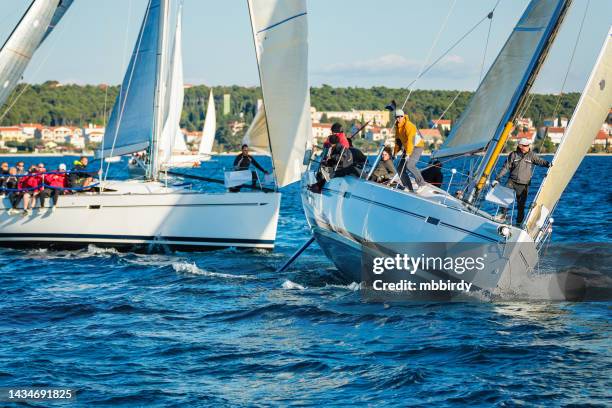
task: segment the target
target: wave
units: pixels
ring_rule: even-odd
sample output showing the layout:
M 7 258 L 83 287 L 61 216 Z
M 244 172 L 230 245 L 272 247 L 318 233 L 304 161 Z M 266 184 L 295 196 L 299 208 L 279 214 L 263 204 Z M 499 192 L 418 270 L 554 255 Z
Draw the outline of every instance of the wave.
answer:
M 196 275 L 215 277 L 223 278 L 228 279 L 253 279 L 253 277 L 246 275 L 241 275 L 222 273 L 208 271 L 200 268 L 194 263 L 184 262 L 173 262 L 172 266 L 176 273 L 184 273 Z
M 282 288 L 288 290 L 304 290 L 307 289 L 303 286 L 297 283 L 293 282 L 289 280 L 285 280 L 282 285 Z
M 351 291 L 357 291 L 361 289 L 361 283 L 353 282 L 351 282 L 351 283 L 347 285 L 333 284 L 326 284 L 325 287 L 326 288 L 343 289 L 347 289 Z
M 98 247 L 92 244 L 89 244 L 87 248 L 87 253 L 93 255 L 117 254 L 119 254 L 118 250 L 116 249 L 111 247 L 107 248 L 104 248 Z

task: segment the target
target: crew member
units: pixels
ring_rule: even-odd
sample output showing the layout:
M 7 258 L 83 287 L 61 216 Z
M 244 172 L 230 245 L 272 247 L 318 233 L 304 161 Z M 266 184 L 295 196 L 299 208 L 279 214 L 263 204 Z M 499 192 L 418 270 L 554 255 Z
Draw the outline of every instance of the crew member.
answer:
M 248 145 L 244 143 L 241 147 L 241 153 L 237 155 L 234 161 L 233 165 L 235 170 L 240 171 L 249 169 L 251 165 L 266 174 L 270 173 L 264 169 L 249 153 Z M 257 175 L 255 171 L 252 171 L 252 187 L 255 187 L 257 183 Z M 229 188 L 230 192 L 236 192 L 240 191 L 240 186 Z
M 421 174 L 416 165 L 419 160 L 424 148 L 424 141 L 418 136 L 416 127 L 409 119 L 402 109 L 395 109 L 395 138 L 394 157 L 400 150 L 404 150 L 399 165 L 400 177 L 403 185 L 413 191 L 413 187 L 407 171 L 414 176 L 419 188 L 424 186 L 425 182 Z M 406 160 L 406 155 L 409 158 Z
M 88 159 L 86 156 L 82 156 L 79 160 L 74 161 L 74 165 L 68 177 L 68 183 L 69 187 L 80 187 L 85 188 L 91 185 L 93 181 L 93 179 L 98 173 L 94 171 L 90 171 L 87 169 L 88 163 Z
M 4 186 L 8 192 L 8 196 L 11 207 L 8 211 L 9 215 L 15 214 L 19 212 L 17 208 L 23 196 L 23 193 L 19 191 L 19 179 L 17 176 L 17 170 L 14 166 L 9 169 L 9 175 L 5 181 Z
M 329 143 L 329 156 L 323 161 L 320 169 L 316 176 L 317 182 L 309 186 L 308 189 L 315 193 L 321 193 L 323 187 L 328 179 L 335 177 L 342 177 L 350 174 L 354 174 L 352 155 L 350 149 L 342 147 L 339 138 L 336 134 L 332 134 L 328 139 Z
M 341 146 L 346 149 L 350 149 L 350 145 L 348 140 L 344 132 L 342 125 L 339 123 L 334 123 L 331 128 L 331 134 L 324 143 L 324 148 L 329 148 L 332 144 L 330 140 L 332 135 L 336 135 Z
M 66 187 L 66 165 L 62 163 L 58 167 L 57 171 L 46 175 L 45 180 L 45 185 L 48 186 L 43 189 L 39 196 L 40 205 L 41 209 L 45 207 L 45 201 L 47 197 L 52 197 L 52 203 L 51 210 L 54 211 L 59 199 L 59 195 L 64 193 L 63 192 Z
M 517 205 L 517 213 L 516 224 L 520 225 L 524 218 L 524 213 L 528 192 L 528 188 L 532 177 L 534 165 L 548 168 L 552 166 L 551 163 L 541 158 L 530 149 L 530 141 L 526 138 L 521 138 L 517 147 L 516 151 L 511 152 L 496 178 L 492 184 L 494 188 L 507 172 L 511 172 L 506 186 L 515 190 Z M 502 209 L 502 215 L 505 219 L 506 210 Z
M 366 155 L 359 149 L 353 146 L 353 141 L 351 137 L 348 140 L 349 145 L 349 149 L 352 155 L 354 173 L 358 178 L 361 174 L 361 171 L 365 165 L 367 161 Z
M 396 170 L 392 160 L 391 149 L 389 146 L 386 146 L 381 154 L 381 158 L 378 163 L 376 167 L 372 173 L 371 180 L 380 183 L 385 183 L 391 180 L 396 174 Z
M 36 198 L 40 192 L 41 187 L 40 183 L 41 179 L 38 174 L 38 170 L 36 166 L 32 166 L 27 174 L 27 175 L 21 177 L 19 181 L 18 186 L 19 190 L 23 190 L 23 215 L 30 215 L 30 209 L 33 209 L 36 201 Z

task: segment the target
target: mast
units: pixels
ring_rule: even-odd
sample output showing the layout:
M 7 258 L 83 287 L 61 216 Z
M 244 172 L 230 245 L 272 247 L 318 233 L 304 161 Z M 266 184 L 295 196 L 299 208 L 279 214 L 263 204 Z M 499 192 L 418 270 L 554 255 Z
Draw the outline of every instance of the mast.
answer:
M 154 112 L 153 119 L 152 140 L 149 152 L 150 158 L 150 164 L 147 170 L 147 179 L 152 180 L 157 180 L 160 166 L 159 157 L 159 143 L 164 124 L 164 113 L 165 79 L 166 66 L 167 60 L 168 38 L 169 0 L 160 0 L 159 34 L 157 49 L 157 64 L 156 80 L 154 98 Z
M 558 9 L 555 13 L 555 21 L 545 34 L 543 42 L 539 50 L 534 56 L 529 75 L 525 79 L 524 86 L 520 87 L 513 99 L 516 101 L 508 111 L 499 125 L 495 135 L 487 147 L 486 152 L 475 174 L 469 193 L 467 201 L 472 202 L 476 199 L 483 188 L 493 169 L 517 118 L 518 113 L 525 107 L 528 95 L 532 87 L 554 41 L 561 25 L 573 0 L 566 0 L 558 5 Z

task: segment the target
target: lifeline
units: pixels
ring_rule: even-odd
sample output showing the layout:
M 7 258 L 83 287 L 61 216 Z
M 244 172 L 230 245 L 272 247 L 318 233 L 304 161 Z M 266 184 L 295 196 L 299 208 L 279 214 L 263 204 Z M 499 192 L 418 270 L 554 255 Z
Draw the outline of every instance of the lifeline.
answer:
M 459 282 L 452 282 L 449 280 L 445 281 L 441 280 L 437 281 L 434 280 L 426 282 L 420 282 L 417 286 L 416 282 L 405 280 L 401 280 L 398 282 L 384 282 L 381 280 L 375 280 L 373 283 L 373 289 L 379 291 L 394 291 L 398 292 L 405 291 L 458 291 L 469 292 L 472 284 L 462 280 Z

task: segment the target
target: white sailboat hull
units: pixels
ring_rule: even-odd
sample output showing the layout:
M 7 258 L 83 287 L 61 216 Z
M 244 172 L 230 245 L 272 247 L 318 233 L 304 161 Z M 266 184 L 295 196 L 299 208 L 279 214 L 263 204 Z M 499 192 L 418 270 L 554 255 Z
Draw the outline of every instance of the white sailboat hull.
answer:
M 471 278 L 475 286 L 490 289 L 504 284 L 509 267 L 513 265 L 512 274 L 527 273 L 535 266 L 538 258 L 529 236 L 519 228 L 509 227 L 512 233 L 511 238 L 506 241 L 497 230 L 502 225 L 487 217 L 472 212 L 460 201 L 435 188 L 430 189 L 424 196 L 392 189 L 382 185 L 353 177 L 331 179 L 324 187 L 322 194 L 315 194 L 305 188 L 305 178 L 302 187 L 302 200 L 307 220 L 318 243 L 328 257 L 336 266 L 347 281 L 361 282 L 362 278 L 362 260 L 364 245 L 374 243 L 385 249 L 385 244 L 408 243 L 476 243 L 501 245 L 521 242 L 527 245 L 510 245 L 516 253 L 506 253 L 508 268 L 499 269 L 493 274 L 489 273 Z M 426 273 L 420 275 L 422 279 L 433 278 Z M 520 255 L 525 261 L 519 263 L 515 261 Z
M 173 168 L 171 167 L 180 168 L 185 168 L 198 167 L 202 162 L 211 160 L 211 155 L 203 155 L 195 154 L 197 155 L 189 154 L 185 155 L 173 155 L 168 162 L 164 163 L 162 167 L 167 168 Z
M 153 251 L 170 249 L 187 250 L 201 250 L 227 247 L 274 248 L 280 202 L 280 193 L 246 192 L 242 193 L 204 193 L 181 189 L 164 187 L 161 183 L 151 182 L 125 181 L 106 184 L 105 188 L 116 190 L 115 192 L 73 194 L 60 196 L 57 208 L 52 213 L 49 208 L 35 209 L 31 215 L 8 215 L 8 198 L 3 199 L 0 211 L 0 245 L 12 247 L 29 246 L 52 247 L 72 247 L 92 244 L 130 249 L 143 249 Z

